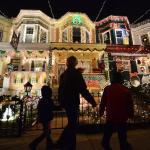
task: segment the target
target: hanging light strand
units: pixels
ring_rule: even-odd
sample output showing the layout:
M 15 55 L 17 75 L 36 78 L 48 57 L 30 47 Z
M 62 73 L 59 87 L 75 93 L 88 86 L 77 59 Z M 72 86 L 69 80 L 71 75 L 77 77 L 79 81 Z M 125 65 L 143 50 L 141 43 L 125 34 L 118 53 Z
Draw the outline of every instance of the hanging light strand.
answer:
M 141 19 L 147 14 L 150 12 L 150 9 L 148 9 L 145 13 L 135 20 L 133 23 L 134 24 Z
M 0 9 L 0 12 L 4 17 L 9 18 L 3 13 Z
M 96 22 L 100 15 L 103 9 L 105 4 L 107 1 L 108 0 L 105 0 L 103 3 L 101 8 L 94 22 Z
M 50 0 L 48 0 L 48 4 L 50 9 L 50 11 L 54 20 L 54 17 L 55 19 L 54 15 L 50 2 Z

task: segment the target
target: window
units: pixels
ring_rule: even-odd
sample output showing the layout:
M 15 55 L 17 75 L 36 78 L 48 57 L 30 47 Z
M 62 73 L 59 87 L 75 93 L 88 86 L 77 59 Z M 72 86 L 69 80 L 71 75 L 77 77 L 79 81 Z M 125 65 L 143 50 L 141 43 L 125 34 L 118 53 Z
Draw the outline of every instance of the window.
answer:
M 37 72 L 41 71 L 45 71 L 45 67 L 46 63 L 45 61 L 34 61 L 34 66 L 32 70 L 33 71 L 37 71 Z M 33 65 L 33 64 L 32 63 L 32 65 Z
M 33 28 L 29 27 L 28 27 L 26 31 L 26 34 L 33 34 Z
M 0 42 L 2 42 L 3 36 L 3 30 L 0 30 Z
M 41 29 L 40 32 L 40 43 L 46 43 L 47 39 L 47 32 Z
M 19 84 L 23 83 L 23 76 L 22 78 L 21 74 L 17 74 L 15 79 L 14 82 L 14 83 Z
M 27 27 L 26 29 L 26 33 L 25 42 L 28 43 L 32 43 L 33 42 L 33 38 L 34 28 L 32 27 Z
M 118 37 L 122 37 L 122 31 L 116 31 L 116 36 Z
M 120 28 L 125 29 L 126 29 L 126 26 L 124 24 L 120 24 Z
M 36 77 L 36 74 L 32 74 L 31 78 L 31 82 L 32 84 L 36 84 L 38 81 Z
M 81 33 L 80 28 L 75 28 L 74 26 L 73 31 L 73 43 L 77 43 L 75 42 L 80 43 L 81 43 Z
M 104 35 L 104 43 L 109 44 L 110 44 L 110 36 L 109 32 L 106 32 Z
M 116 30 L 116 44 L 123 44 L 123 30 L 119 29 L 121 30 Z
M 117 44 L 123 44 L 123 38 L 117 38 Z

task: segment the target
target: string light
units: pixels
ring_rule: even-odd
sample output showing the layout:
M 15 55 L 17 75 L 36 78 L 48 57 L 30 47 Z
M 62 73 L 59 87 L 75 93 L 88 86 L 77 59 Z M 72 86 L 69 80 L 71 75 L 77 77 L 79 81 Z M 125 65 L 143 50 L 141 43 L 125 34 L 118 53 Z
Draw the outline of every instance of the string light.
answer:
M 50 85 L 51 83 L 51 77 L 52 63 L 52 54 L 51 47 L 50 45 L 49 54 L 48 67 L 48 71 L 47 75 L 48 73 L 47 80 L 47 84 Z

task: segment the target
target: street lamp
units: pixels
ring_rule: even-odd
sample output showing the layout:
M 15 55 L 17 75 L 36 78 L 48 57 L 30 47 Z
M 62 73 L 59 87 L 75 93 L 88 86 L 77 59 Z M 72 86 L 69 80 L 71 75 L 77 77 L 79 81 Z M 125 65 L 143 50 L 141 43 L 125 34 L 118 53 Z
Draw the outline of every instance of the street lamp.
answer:
M 28 97 L 28 93 L 31 92 L 32 88 L 32 84 L 28 81 L 25 85 L 24 83 L 24 89 L 27 94 Z

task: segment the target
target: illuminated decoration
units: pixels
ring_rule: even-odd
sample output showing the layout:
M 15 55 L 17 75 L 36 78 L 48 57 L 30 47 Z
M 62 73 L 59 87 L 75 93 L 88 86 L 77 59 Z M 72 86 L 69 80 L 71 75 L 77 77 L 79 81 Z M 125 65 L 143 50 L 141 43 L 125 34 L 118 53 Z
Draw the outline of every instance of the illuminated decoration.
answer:
M 14 70 L 14 65 L 10 63 L 10 64 L 7 65 L 8 71 L 11 72 Z
M 16 57 L 16 58 L 11 59 L 11 64 L 13 65 L 13 69 L 14 71 L 18 71 L 19 66 L 21 62 L 21 59 Z M 9 67 L 9 66 L 8 65 L 8 67 Z
M 51 85 L 51 76 L 52 62 L 52 53 L 51 48 L 50 46 L 49 53 L 49 57 L 48 64 L 48 68 L 47 75 L 48 73 L 47 80 L 47 84 L 50 85 Z
M 72 19 L 72 24 L 75 25 L 81 25 L 82 23 L 81 16 L 79 15 L 75 15 Z
M 128 18 L 124 16 L 108 16 L 108 17 L 98 22 L 96 22 L 97 41 L 98 42 L 102 41 L 100 42 L 104 43 L 109 44 L 123 44 L 127 45 L 132 44 L 132 40 L 130 39 L 132 39 L 130 33 L 130 28 Z
M 7 52 L 5 50 L 0 50 L 0 56 L 2 56 Z
M 27 52 L 29 55 L 32 54 L 32 51 L 27 50 Z
M 98 26 L 108 23 L 108 22 L 113 23 L 114 23 L 113 25 L 115 25 L 115 23 L 120 23 L 121 23 L 121 29 L 122 27 L 122 23 L 124 23 L 127 25 L 128 28 L 129 23 L 128 18 L 125 16 L 115 16 L 111 15 L 107 17 L 100 21 L 96 22 L 96 26 Z
M 140 86 L 140 78 L 137 76 L 133 76 L 132 78 L 131 76 L 131 81 L 130 81 L 132 86 L 136 87 Z
M 150 53 L 150 48 L 149 47 L 145 47 L 138 45 L 129 46 L 127 45 L 107 45 L 106 50 L 106 52 L 119 53 L 117 52 L 121 53 L 125 53 L 140 54 L 146 54 Z
M 128 45 L 129 43 L 129 37 L 127 36 L 129 36 L 128 32 L 124 29 L 115 29 L 114 32 L 115 30 L 116 40 L 116 44 L 123 44 Z
M 37 51 L 41 54 L 45 51 L 42 50 Z
M 6 109 L 1 120 L 2 121 L 11 121 L 15 119 L 20 115 L 18 114 L 13 115 L 12 109 L 10 108 L 10 104 L 7 109 L 6 107 Z
M 141 36 L 142 44 L 145 45 L 149 45 L 150 43 L 149 39 L 148 34 L 143 35 Z
M 48 84 L 52 85 L 52 88 L 58 88 L 59 75 L 66 67 L 65 63 L 68 56 L 73 55 L 77 57 L 79 61 L 79 65 L 82 69 L 83 74 L 103 74 L 109 81 L 109 76 L 111 68 L 109 66 L 109 62 L 114 61 L 114 57 L 111 61 L 108 57 L 103 58 L 101 57 L 102 53 L 108 53 L 115 54 L 115 56 L 123 56 L 128 55 L 128 56 L 121 59 L 121 64 L 117 63 L 125 68 L 122 69 L 130 72 L 130 59 L 132 59 L 129 55 L 136 54 L 140 54 L 137 56 L 147 57 L 150 49 L 146 46 L 142 46 L 112 45 L 112 35 L 115 39 L 116 33 L 118 36 L 118 42 L 122 37 L 123 44 L 130 44 L 129 40 L 131 35 L 129 23 L 127 17 L 117 16 L 110 16 L 104 19 L 99 22 L 92 22 L 86 14 L 78 13 L 68 13 L 59 19 L 54 19 L 50 18 L 40 11 L 30 10 L 21 10 L 20 15 L 17 16 L 11 25 L 11 29 L 17 28 L 15 33 L 20 33 L 20 43 L 18 49 L 20 53 L 19 54 L 15 51 L 12 51 L 12 49 L 8 43 L 0 46 L 1 51 L 0 52 L 1 57 L 0 70 L 1 75 L 4 77 L 3 81 L 4 85 L 2 93 L 7 94 L 7 90 L 10 93 L 23 92 L 23 85 L 26 81 L 30 81 L 30 83 L 34 84 L 33 88 L 32 93 L 38 93 L 42 85 Z M 99 79 L 95 77 L 91 78 L 89 77 L 86 82 L 89 88 L 99 88 L 101 92 L 101 84 Z M 10 63 L 14 65 L 14 69 L 5 76 L 4 76 L 6 65 Z M 150 73 L 147 62 L 145 66 L 146 73 Z M 98 29 L 102 35 L 95 35 Z M 103 38 L 98 42 L 96 41 L 96 37 Z M 142 65 L 137 67 L 139 68 L 145 65 Z M 111 44 L 109 45 L 106 48 L 106 44 Z M 4 56 L 3 51 L 6 51 Z M 7 77 L 10 73 L 10 78 Z M 20 75 L 18 79 L 18 74 L 22 74 Z M 125 60 L 127 57 L 128 61 Z M 94 57 L 96 59 L 93 61 Z
M 94 90 L 99 89 L 103 89 L 106 83 L 105 76 L 102 74 L 83 74 L 83 77 L 85 81 L 88 88 L 91 89 L 96 89 Z
M 96 51 L 100 52 L 104 50 L 105 48 L 106 50 L 106 44 L 91 44 L 91 43 L 87 45 L 88 44 L 78 43 L 79 44 L 71 43 L 67 44 L 69 43 L 51 43 L 51 50 L 62 50 L 69 51 L 67 50 L 78 51 L 82 51 L 80 50 L 85 51 L 89 51 L 91 52 Z

